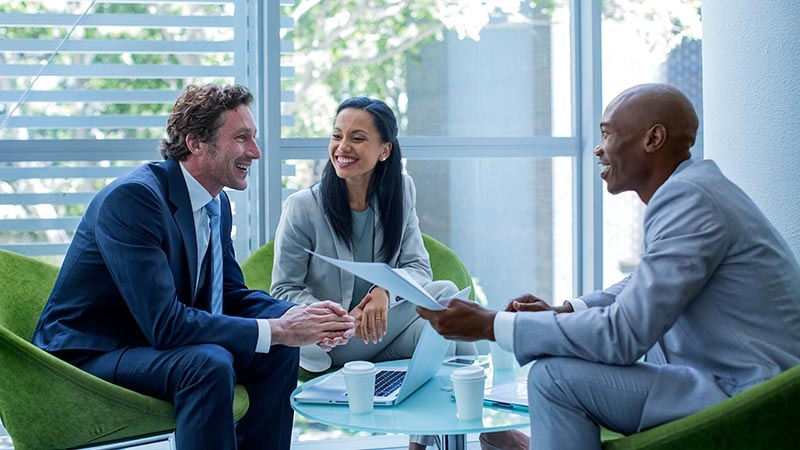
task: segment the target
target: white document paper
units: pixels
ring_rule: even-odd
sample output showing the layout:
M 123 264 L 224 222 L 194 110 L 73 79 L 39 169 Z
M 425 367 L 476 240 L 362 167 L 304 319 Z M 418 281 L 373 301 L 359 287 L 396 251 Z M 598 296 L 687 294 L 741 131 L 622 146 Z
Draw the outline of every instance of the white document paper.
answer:
M 353 274 L 358 277 L 383 288 L 390 292 L 391 294 L 409 301 L 417 305 L 430 310 L 440 310 L 444 309 L 433 297 L 402 268 L 393 268 L 384 263 L 377 263 L 345 261 L 318 254 L 305 248 L 306 251 L 319 258 Z M 468 299 L 471 289 L 469 286 L 452 296 L 464 300 Z
M 484 396 L 484 400 L 485 404 L 508 409 L 528 410 L 528 391 L 527 380 L 514 380 L 496 385 L 485 389 Z

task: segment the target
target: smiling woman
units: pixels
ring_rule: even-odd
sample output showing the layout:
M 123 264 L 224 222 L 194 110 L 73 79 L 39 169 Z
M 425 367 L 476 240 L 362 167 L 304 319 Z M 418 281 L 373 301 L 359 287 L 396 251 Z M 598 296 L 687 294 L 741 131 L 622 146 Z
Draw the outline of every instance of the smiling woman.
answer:
M 412 178 L 402 173 L 402 154 L 397 135 L 397 122 L 393 112 L 384 101 L 363 97 L 356 97 L 340 102 L 329 142 L 329 157 L 320 183 L 291 195 L 287 200 L 277 229 L 271 291 L 273 295 L 303 304 L 329 298 L 342 305 L 356 320 L 355 338 L 325 354 L 315 346 L 301 347 L 300 366 L 312 372 L 320 372 L 353 360 L 381 361 L 411 358 L 425 323 L 417 314 L 413 303 L 397 297 L 382 287 L 371 284 L 309 255 L 306 249 L 334 258 L 360 262 L 381 262 L 402 270 L 434 298 L 451 298 L 459 289 L 449 280 L 433 281 L 429 255 L 424 246 L 415 207 L 416 191 Z M 474 344 L 464 344 L 463 352 L 475 354 Z M 423 440 L 415 436 L 412 441 Z
M 433 281 L 428 254 L 424 246 L 415 207 L 416 189 L 411 178 L 403 174 L 395 115 L 386 103 L 376 99 L 358 97 L 344 100 L 338 107 L 329 144 L 329 158 L 320 183 L 288 197 L 276 234 L 271 292 L 276 296 L 303 304 L 323 299 L 332 299 L 342 304 L 356 319 L 356 339 L 323 355 L 313 346 L 301 349 L 301 367 L 314 372 L 325 370 L 331 365 L 340 366 L 353 359 L 379 361 L 411 357 L 423 323 L 409 302 L 395 298 L 390 292 L 311 257 L 305 250 L 309 249 L 326 256 L 353 261 L 384 262 L 394 267 L 401 268 L 435 298 L 456 294 L 457 287 L 450 281 Z
M 385 140 L 375 127 L 373 116 L 363 109 L 352 107 L 343 107 L 337 115 L 330 141 L 329 148 L 331 162 L 338 177 L 345 180 L 348 190 L 348 199 L 352 210 L 363 211 L 367 208 L 367 193 L 372 175 L 378 163 L 386 162 L 392 152 L 392 142 Z

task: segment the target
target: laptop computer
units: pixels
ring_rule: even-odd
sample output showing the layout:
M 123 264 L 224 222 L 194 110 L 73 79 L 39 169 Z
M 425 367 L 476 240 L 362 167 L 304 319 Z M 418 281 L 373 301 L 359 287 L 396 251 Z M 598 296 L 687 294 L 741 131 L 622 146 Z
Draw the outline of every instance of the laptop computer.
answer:
M 407 367 L 397 366 L 380 366 L 376 376 L 376 382 L 374 402 L 375 406 L 391 406 L 401 402 L 429 380 L 434 377 L 441 367 L 450 346 L 451 342 L 440 335 L 426 322 L 411 359 Z M 348 404 L 344 376 L 339 370 L 318 383 L 308 383 L 294 398 L 296 402 L 303 403 L 336 404 Z

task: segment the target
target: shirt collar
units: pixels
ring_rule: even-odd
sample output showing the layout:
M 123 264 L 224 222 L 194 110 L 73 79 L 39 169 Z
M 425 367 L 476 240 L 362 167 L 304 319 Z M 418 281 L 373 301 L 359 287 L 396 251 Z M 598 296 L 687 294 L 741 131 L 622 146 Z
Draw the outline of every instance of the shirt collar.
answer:
M 183 162 L 180 162 L 180 166 L 184 177 L 193 211 L 197 211 L 205 207 L 206 204 L 213 198 L 210 194 L 191 174 L 184 166 Z

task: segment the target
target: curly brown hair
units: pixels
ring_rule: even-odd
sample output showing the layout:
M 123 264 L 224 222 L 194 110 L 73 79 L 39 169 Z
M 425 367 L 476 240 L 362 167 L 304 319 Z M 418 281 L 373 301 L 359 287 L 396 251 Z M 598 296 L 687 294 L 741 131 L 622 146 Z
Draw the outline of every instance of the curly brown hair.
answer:
M 186 159 L 190 153 L 185 142 L 187 136 L 194 135 L 202 142 L 206 143 L 214 141 L 217 132 L 222 125 L 222 115 L 225 111 L 234 109 L 243 104 L 249 106 L 253 101 L 253 96 L 246 87 L 237 84 L 220 86 L 208 84 L 203 86 L 191 85 L 187 87 L 177 100 L 167 123 L 166 132 L 167 136 L 161 141 L 159 150 L 165 159 L 170 158 L 180 161 Z

